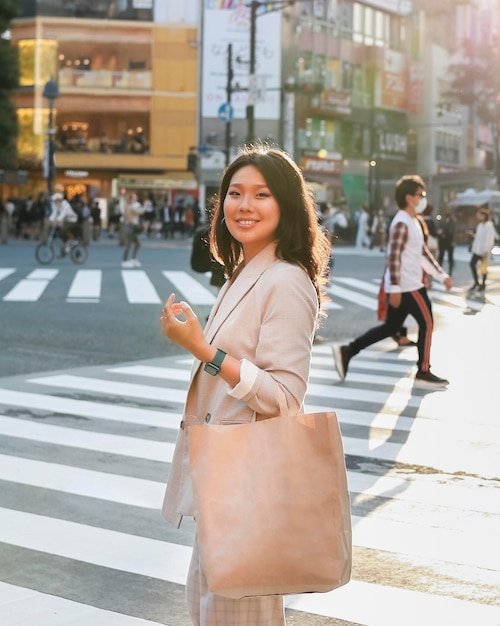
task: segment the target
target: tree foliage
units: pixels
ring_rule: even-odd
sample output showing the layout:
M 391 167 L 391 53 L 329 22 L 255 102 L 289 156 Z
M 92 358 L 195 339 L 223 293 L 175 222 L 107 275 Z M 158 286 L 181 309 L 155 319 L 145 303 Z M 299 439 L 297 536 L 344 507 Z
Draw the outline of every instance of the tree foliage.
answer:
M 10 39 L 6 35 L 11 21 L 20 13 L 19 0 L 1 0 L 0 5 L 0 124 L 0 169 L 11 169 L 17 167 L 17 150 L 16 145 L 18 129 L 16 112 L 12 99 L 12 92 L 18 85 L 18 66 L 16 50 L 11 46 Z
M 494 35 L 487 41 L 474 42 L 467 40 L 462 44 L 461 62 L 452 63 L 449 67 L 451 78 L 449 91 L 444 95 L 447 100 L 474 107 L 479 118 L 484 122 L 490 124 L 499 123 L 500 115 L 500 35 Z
M 490 126 L 493 143 L 493 166 L 497 181 L 497 187 L 500 187 L 500 154 L 499 139 L 500 117 L 500 35 L 492 34 L 489 38 L 479 41 L 466 40 L 462 47 L 461 61 L 451 64 L 449 68 L 451 76 L 450 89 L 444 96 L 447 100 L 471 107 L 480 121 Z

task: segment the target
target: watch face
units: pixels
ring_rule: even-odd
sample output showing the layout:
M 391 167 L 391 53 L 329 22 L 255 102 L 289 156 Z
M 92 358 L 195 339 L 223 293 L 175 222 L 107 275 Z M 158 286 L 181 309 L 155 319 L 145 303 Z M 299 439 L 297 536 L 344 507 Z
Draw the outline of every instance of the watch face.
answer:
M 219 373 L 220 370 L 221 369 L 212 363 L 206 363 L 204 367 L 204 371 L 210 374 L 210 375 L 215 376 Z

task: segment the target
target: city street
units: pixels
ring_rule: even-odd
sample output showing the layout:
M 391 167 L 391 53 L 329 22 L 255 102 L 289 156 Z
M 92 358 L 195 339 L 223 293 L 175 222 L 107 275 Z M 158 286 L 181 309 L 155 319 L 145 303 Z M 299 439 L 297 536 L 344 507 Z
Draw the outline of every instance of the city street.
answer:
M 207 277 L 189 269 L 190 240 L 144 240 L 140 253 L 142 268 L 123 270 L 117 240 L 105 239 L 90 247 L 88 263 L 78 267 L 65 258 L 46 266 L 36 265 L 33 241 L 11 241 L 0 249 L 0 567 L 0 625 L 5 626 L 190 626 L 183 596 L 195 525 L 187 519 L 178 531 L 167 525 L 159 512 L 187 386 L 191 359 L 163 338 L 158 322 L 163 300 L 173 291 L 191 304 L 202 320 L 207 316 L 216 294 Z M 500 626 L 500 552 L 498 536 L 500 517 L 500 402 L 497 388 L 500 354 L 500 258 L 492 259 L 485 298 L 466 297 L 471 281 L 466 248 L 458 249 L 453 291 L 447 293 L 437 284 L 430 291 L 436 325 L 432 353 L 432 371 L 451 380 L 447 390 L 419 388 L 414 382 L 416 347 L 398 348 L 392 338 L 376 344 L 352 360 L 346 380 L 340 383 L 333 364 L 331 344 L 348 340 L 376 323 L 377 289 L 384 265 L 383 253 L 340 245 L 336 250 L 327 319 L 318 333 L 306 403 L 307 411 L 337 410 L 342 427 L 353 516 L 353 570 L 351 583 L 330 593 L 286 597 L 287 626 Z M 416 336 L 411 322 L 408 335 Z

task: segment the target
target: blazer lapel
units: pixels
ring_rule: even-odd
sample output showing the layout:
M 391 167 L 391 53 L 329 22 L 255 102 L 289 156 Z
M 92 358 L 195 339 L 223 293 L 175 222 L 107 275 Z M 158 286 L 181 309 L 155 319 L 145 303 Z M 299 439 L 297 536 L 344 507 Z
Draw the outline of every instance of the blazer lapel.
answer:
M 205 334 L 207 341 L 212 342 L 215 336 L 224 322 L 231 313 L 238 305 L 246 294 L 252 288 L 269 266 L 276 261 L 275 251 L 276 247 L 274 243 L 267 246 L 243 268 L 241 272 L 234 282 L 229 281 L 227 285 L 224 285 L 225 291 L 221 291 L 218 303 L 208 321 L 205 330 Z
M 277 260 L 275 254 L 276 244 L 272 243 L 265 248 L 244 267 L 241 272 L 234 281 L 227 281 L 220 290 L 218 299 L 212 310 L 204 330 L 207 341 L 211 343 L 224 322 L 234 309 L 238 306 L 242 299 L 254 286 L 265 271 Z M 200 361 L 194 360 L 191 379 L 192 379 L 201 365 Z

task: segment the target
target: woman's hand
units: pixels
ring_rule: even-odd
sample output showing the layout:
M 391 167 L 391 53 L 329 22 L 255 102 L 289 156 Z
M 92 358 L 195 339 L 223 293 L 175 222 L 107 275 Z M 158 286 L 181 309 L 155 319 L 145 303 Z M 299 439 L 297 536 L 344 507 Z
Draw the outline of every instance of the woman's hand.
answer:
M 191 308 L 185 301 L 175 302 L 175 294 L 171 294 L 168 298 L 162 311 L 160 322 L 163 334 L 173 343 L 180 346 L 190 352 L 201 361 L 206 362 L 212 360 L 214 350 L 206 340 L 204 336 L 202 327 L 197 317 Z M 186 319 L 182 320 L 178 319 L 178 315 L 184 315 Z

